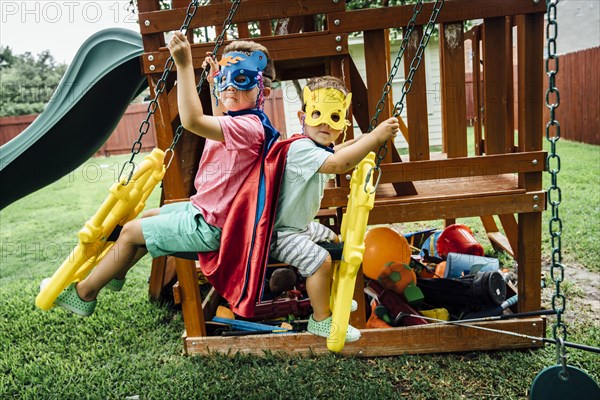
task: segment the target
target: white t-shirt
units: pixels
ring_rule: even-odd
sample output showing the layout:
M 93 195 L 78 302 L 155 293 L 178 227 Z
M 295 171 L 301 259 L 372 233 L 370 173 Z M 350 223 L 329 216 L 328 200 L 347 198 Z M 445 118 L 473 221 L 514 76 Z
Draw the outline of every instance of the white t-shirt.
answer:
M 326 182 L 336 175 L 322 174 L 317 171 L 332 153 L 318 146 L 309 138 L 295 140 L 291 145 L 288 152 L 285 170 L 279 196 L 274 231 L 304 231 L 315 217 L 319 210 Z

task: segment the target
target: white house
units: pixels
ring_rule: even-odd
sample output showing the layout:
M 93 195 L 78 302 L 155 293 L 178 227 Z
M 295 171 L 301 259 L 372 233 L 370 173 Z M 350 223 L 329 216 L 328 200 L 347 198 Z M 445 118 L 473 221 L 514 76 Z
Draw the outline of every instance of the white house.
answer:
M 557 42 L 556 51 L 560 54 L 570 53 L 600 46 L 600 2 L 597 0 L 561 0 L 557 6 L 557 11 L 558 33 L 556 38 Z
M 426 70 L 428 109 L 429 138 L 431 146 L 441 146 L 441 103 L 440 76 L 439 41 L 433 37 L 426 48 L 424 62 L 420 67 Z M 301 128 L 296 115 L 301 106 L 301 102 L 298 97 L 296 89 L 292 82 L 287 81 L 282 83 L 284 106 L 286 117 L 286 128 L 288 133 L 300 132 Z M 365 83 L 366 75 L 363 41 L 363 36 L 349 37 L 349 51 Z M 402 65 L 393 81 L 392 96 L 394 103 L 401 97 L 401 87 L 404 82 L 404 69 Z M 391 59 L 393 63 L 401 43 L 401 39 L 391 41 Z M 407 148 L 407 143 L 400 134 L 396 141 L 397 148 Z M 362 134 L 355 120 L 354 127 L 355 136 Z M 370 91 L 380 92 L 383 88 L 369 88 Z M 406 123 L 406 110 L 402 116 Z M 300 86 L 304 85 L 305 81 L 300 81 Z M 410 59 L 404 61 L 409 63 Z

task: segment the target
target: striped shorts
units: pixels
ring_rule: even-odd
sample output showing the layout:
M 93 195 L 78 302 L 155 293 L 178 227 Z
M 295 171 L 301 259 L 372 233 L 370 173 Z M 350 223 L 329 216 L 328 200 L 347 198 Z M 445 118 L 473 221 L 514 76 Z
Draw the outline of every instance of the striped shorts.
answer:
M 329 254 L 329 253 L 316 243 L 334 240 L 337 236 L 332 230 L 321 224 L 316 222 L 311 222 L 306 230 L 300 232 L 294 231 L 278 231 L 274 232 L 271 244 L 270 256 L 281 262 L 296 267 L 303 277 L 310 277 L 321 266 Z

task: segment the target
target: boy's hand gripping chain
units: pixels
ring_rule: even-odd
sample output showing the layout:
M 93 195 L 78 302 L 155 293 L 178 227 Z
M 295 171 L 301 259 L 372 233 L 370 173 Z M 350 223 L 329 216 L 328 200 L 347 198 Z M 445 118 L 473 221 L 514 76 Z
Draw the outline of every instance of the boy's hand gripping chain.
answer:
M 343 349 L 349 321 L 351 302 L 353 297 L 356 277 L 362 262 L 365 249 L 364 240 L 369 214 L 374 205 L 375 194 L 372 175 L 368 181 L 366 176 L 375 164 L 375 154 L 371 151 L 361 162 L 353 172 L 350 184 L 350 194 L 346 212 L 343 216 L 341 226 L 341 233 L 344 246 L 340 263 L 335 266 L 331 294 L 332 324 L 330 334 L 327 340 L 328 349 L 338 353 Z
M 119 182 L 115 182 L 109 190 L 109 194 L 94 216 L 88 221 L 78 234 L 79 243 L 51 278 L 49 282 L 40 292 L 36 299 L 36 306 L 43 310 L 49 310 L 60 293 L 73 282 L 83 280 L 93 267 L 99 262 L 115 242 L 107 241 L 117 225 L 122 225 L 134 219 L 144 208 L 147 200 L 155 186 L 162 180 L 165 172 L 164 159 L 165 153 L 159 149 L 155 149 L 145 157 L 136 173 L 132 175 L 129 184 L 125 184 L 127 177 Z

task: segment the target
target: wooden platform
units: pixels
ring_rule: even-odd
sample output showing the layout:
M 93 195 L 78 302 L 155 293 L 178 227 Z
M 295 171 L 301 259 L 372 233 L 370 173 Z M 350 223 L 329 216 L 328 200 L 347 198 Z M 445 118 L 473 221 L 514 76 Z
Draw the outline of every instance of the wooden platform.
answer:
M 496 215 L 512 213 L 521 213 L 542 211 L 545 207 L 545 191 L 539 191 L 527 192 L 523 189 L 518 187 L 518 178 L 511 174 L 504 174 L 491 177 L 476 176 L 468 178 L 461 178 L 441 179 L 433 181 L 413 181 L 419 195 L 398 196 L 391 184 L 381 184 L 377 191 L 376 206 L 371 212 L 369 219 L 369 224 L 384 224 L 392 222 L 404 222 L 430 220 L 449 219 L 482 215 Z M 322 202 L 322 207 L 345 207 L 349 190 L 342 187 L 327 190 Z
M 370 357 L 377 356 L 389 356 L 407 354 L 442 353 L 469 351 L 511 349 L 541 347 L 543 342 L 486 331 L 464 326 L 430 324 L 416 327 L 404 327 L 388 329 L 362 329 L 360 341 L 346 344 L 341 354 L 348 356 Z M 238 353 L 245 354 L 264 355 L 266 352 L 292 354 L 307 356 L 329 353 L 325 339 L 308 333 L 255 335 L 238 337 L 187 337 L 184 331 L 183 340 L 186 354 L 204 354 L 219 353 L 233 356 Z M 515 321 L 501 321 L 476 324 L 478 326 L 513 332 L 543 338 L 545 330 L 545 318 L 532 318 Z

